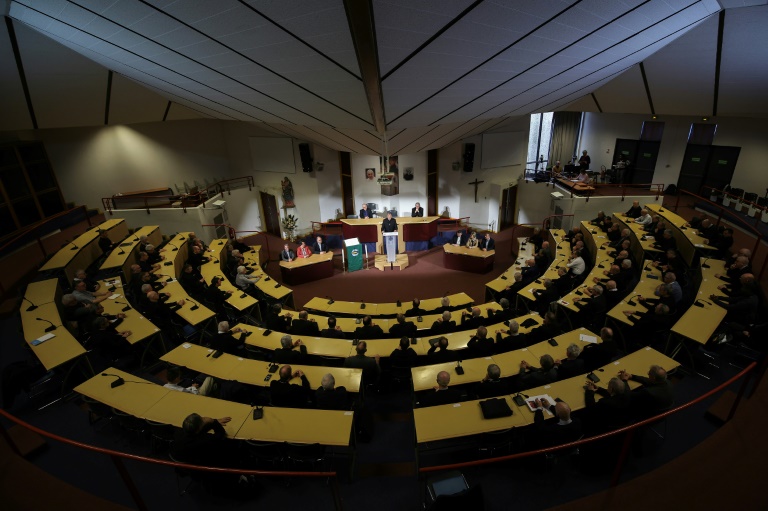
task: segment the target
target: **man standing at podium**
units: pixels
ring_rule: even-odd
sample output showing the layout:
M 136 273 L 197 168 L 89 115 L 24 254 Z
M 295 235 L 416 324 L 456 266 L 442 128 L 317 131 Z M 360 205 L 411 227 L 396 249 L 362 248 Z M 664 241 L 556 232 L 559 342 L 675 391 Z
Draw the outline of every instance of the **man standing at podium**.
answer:
M 382 225 L 382 232 L 386 233 L 393 232 L 397 232 L 397 224 L 396 220 L 392 217 L 392 213 L 387 211 L 387 217 L 383 220 Z
M 424 212 L 422 207 L 421 207 L 419 202 L 416 202 L 415 206 L 412 210 L 411 216 L 414 217 L 422 217 L 424 216 Z

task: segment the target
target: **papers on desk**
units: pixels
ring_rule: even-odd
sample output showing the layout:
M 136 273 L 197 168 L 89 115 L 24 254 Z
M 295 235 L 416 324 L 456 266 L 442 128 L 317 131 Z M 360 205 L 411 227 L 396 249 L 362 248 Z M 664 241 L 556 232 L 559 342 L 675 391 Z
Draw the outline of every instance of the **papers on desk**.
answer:
M 37 346 L 50 339 L 55 337 L 55 334 L 51 333 L 46 333 L 46 334 L 34 340 L 30 343 L 33 346 Z
M 579 340 L 583 342 L 592 343 L 597 343 L 597 338 L 593 336 L 584 334 L 580 334 L 579 336 Z
M 122 295 L 116 293 L 109 296 L 108 299 L 113 300 L 114 300 L 122 296 Z
M 192 344 L 190 343 L 186 343 L 182 344 L 182 347 L 186 349 L 187 349 L 191 348 Z
M 532 396 L 526 398 L 526 403 L 528 407 L 531 412 L 535 412 L 537 408 L 534 402 L 538 399 L 546 399 L 551 405 L 555 404 L 555 399 L 547 394 Z M 548 416 L 551 417 L 554 415 L 548 409 L 542 408 L 543 412 Z

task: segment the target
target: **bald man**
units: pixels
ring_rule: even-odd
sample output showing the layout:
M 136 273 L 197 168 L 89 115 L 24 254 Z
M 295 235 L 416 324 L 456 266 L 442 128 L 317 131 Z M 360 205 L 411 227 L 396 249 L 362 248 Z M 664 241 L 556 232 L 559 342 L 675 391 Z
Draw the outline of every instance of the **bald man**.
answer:
M 658 413 L 670 408 L 674 402 L 674 396 L 672 384 L 668 379 L 666 371 L 660 366 L 656 365 L 651 365 L 648 372 L 648 378 L 634 375 L 624 370 L 619 371 L 619 376 L 625 383 L 631 380 L 642 384 L 642 386 L 631 392 L 631 404 L 633 417 L 647 417 Z
M 432 390 L 425 393 L 419 400 L 419 406 L 422 407 L 436 406 L 454 403 L 461 401 L 462 397 L 461 393 L 454 389 L 449 388 L 450 380 L 450 374 L 446 371 L 440 371 L 436 377 L 436 384 Z
M 563 401 L 552 403 L 545 398 L 535 400 L 535 404 L 534 421 L 538 428 L 540 444 L 544 446 L 558 445 L 574 441 L 581 437 L 583 430 L 581 421 L 577 418 L 571 417 L 571 410 L 569 405 Z M 544 414 L 544 410 L 548 410 L 554 417 L 545 421 Z

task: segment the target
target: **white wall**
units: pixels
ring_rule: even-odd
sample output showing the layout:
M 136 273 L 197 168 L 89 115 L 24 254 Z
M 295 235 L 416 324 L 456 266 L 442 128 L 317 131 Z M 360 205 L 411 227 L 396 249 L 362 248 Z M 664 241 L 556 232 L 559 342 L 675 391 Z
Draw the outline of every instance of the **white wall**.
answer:
M 381 186 L 374 180 L 366 180 L 365 175 L 365 168 L 376 168 L 376 177 L 379 177 L 380 157 L 376 155 L 351 154 L 351 167 L 355 214 L 361 208 L 362 203 L 376 203 L 380 211 L 387 209 L 397 209 L 399 216 L 410 216 L 411 209 L 418 201 L 425 209 L 427 202 L 426 192 L 427 174 L 427 152 L 422 152 L 415 154 L 404 154 L 398 155 L 399 180 L 399 194 L 392 196 L 381 195 Z M 414 180 L 406 181 L 403 177 L 407 167 L 413 167 Z
M 717 130 L 713 145 L 742 147 L 731 184 L 736 187 L 756 192 L 762 196 L 768 184 L 763 169 L 768 158 L 768 127 L 765 120 L 742 118 L 717 118 L 707 122 L 717 122 Z M 643 121 L 652 120 L 649 115 L 585 113 L 582 138 L 580 144 L 579 155 L 583 149 L 588 150 L 592 160 L 592 168 L 598 168 L 602 165 L 608 167 L 613 163 L 616 138 L 639 139 Z M 702 118 L 685 116 L 663 116 L 657 121 L 663 121 L 665 126 L 653 179 L 653 183 L 676 184 L 680 173 L 691 123 L 702 123 Z
M 326 221 L 336 218 L 343 213 L 343 204 L 341 186 L 341 175 L 339 151 L 334 151 L 314 144 L 313 149 L 314 162 L 323 164 L 323 170 L 317 170 L 313 173 L 317 181 L 320 215 L 317 220 Z

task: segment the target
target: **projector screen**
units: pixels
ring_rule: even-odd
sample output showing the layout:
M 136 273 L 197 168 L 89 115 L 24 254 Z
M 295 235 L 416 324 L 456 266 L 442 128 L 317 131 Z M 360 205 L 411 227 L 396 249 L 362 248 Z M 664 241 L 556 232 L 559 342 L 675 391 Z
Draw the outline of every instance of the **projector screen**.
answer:
M 293 139 L 289 138 L 267 137 L 249 137 L 249 143 L 253 165 L 253 170 L 267 172 L 287 173 L 294 174 L 296 170 L 293 143 Z
M 481 169 L 487 169 L 508 166 L 524 165 L 527 153 L 527 132 L 509 132 L 505 133 L 482 134 Z

